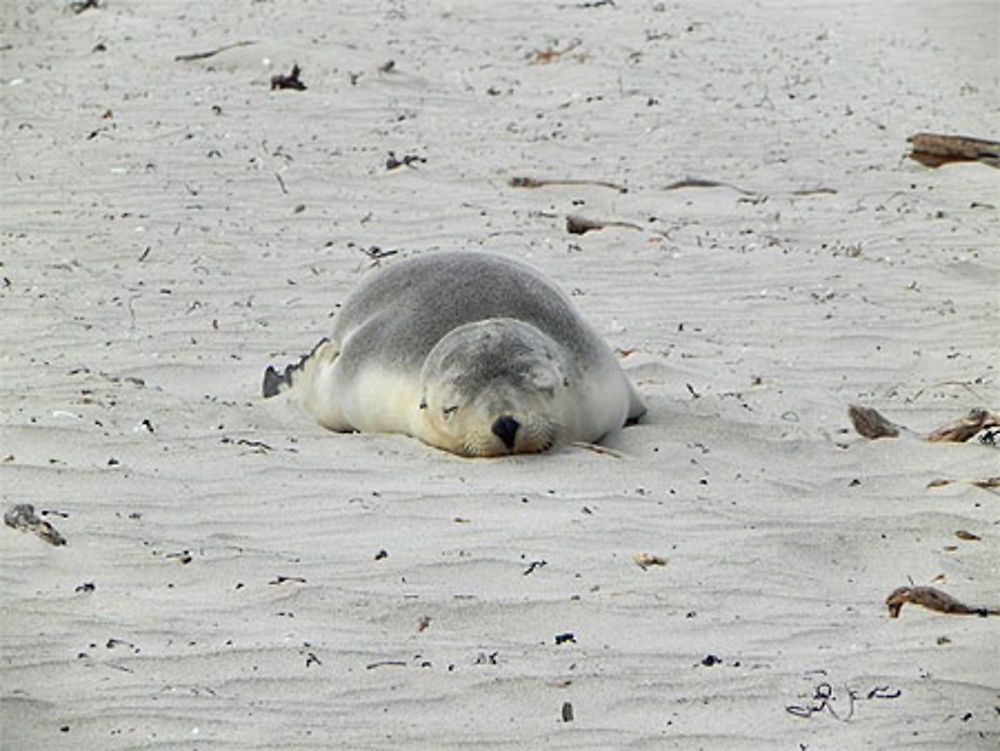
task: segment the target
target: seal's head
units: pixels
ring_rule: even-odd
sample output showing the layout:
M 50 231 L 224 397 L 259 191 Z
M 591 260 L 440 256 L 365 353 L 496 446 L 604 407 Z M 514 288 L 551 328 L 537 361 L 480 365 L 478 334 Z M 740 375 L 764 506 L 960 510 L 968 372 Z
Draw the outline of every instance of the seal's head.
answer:
M 567 359 L 555 342 L 533 325 L 510 318 L 494 318 L 463 325 L 452 330 L 439 341 L 426 358 L 421 375 L 422 398 L 419 417 L 436 445 L 465 456 L 492 456 L 543 451 L 551 447 L 558 438 L 563 427 L 561 417 L 572 408 L 568 396 L 571 374 L 568 370 Z

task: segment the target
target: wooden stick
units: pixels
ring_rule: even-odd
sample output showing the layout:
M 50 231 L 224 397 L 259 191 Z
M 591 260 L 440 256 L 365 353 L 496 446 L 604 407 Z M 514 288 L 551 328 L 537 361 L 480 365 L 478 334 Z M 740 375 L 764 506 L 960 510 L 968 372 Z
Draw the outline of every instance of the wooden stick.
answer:
M 992 167 L 1000 167 L 1000 142 L 962 136 L 928 133 L 917 133 L 906 140 L 912 144 L 911 158 L 929 167 L 935 168 L 949 162 L 962 161 L 979 161 Z

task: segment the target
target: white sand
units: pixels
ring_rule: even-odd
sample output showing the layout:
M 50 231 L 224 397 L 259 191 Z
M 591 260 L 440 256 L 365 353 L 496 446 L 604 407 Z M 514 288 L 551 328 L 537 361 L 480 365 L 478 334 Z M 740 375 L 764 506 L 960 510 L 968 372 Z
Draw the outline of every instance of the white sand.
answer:
M 977 406 L 1000 407 L 1000 171 L 975 163 L 930 170 L 904 158 L 907 136 L 925 130 L 997 138 L 999 17 L 996 2 L 661 3 L 411 2 L 149 2 L 110 0 L 78 15 L 51 1 L 3 4 L 2 22 L 2 231 L 0 249 L 0 501 L 46 508 L 68 547 L 0 528 L 0 745 L 5 749 L 995 749 L 1000 741 L 1000 621 L 947 616 L 909 605 L 891 621 L 883 598 L 911 578 L 974 604 L 1000 602 L 1000 498 L 963 482 L 927 490 L 933 478 L 969 480 L 997 474 L 997 451 L 978 445 L 928 445 L 912 439 L 871 443 L 847 432 L 846 404 L 870 404 L 914 428 L 931 429 Z M 398 436 L 334 436 L 288 408 L 257 399 L 262 368 L 308 351 L 367 266 L 370 246 L 412 254 L 454 247 L 483 248 L 529 261 L 557 281 L 626 360 L 650 409 L 648 420 L 609 441 L 622 458 L 572 448 L 507 460 L 464 461 Z M 510 189 L 515 176 L 624 182 L 628 194 L 593 186 Z M 569 236 L 567 213 L 642 225 Z M 837 714 L 792 715 L 826 680 Z M 269 91 L 269 78 L 299 62 L 308 91 Z M 756 195 L 721 187 L 664 190 L 685 176 L 727 182 Z M 243 40 L 257 41 L 196 62 L 173 58 Z M 641 570 L 630 558 L 641 551 L 668 557 L 668 566 Z M 387 152 L 428 161 L 387 172 Z M 547 64 L 531 64 L 538 51 L 563 49 L 580 44 Z

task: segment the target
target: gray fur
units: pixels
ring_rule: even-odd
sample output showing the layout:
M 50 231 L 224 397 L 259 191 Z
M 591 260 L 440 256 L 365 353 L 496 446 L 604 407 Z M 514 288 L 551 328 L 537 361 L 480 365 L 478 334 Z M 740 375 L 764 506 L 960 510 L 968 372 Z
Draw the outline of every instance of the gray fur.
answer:
M 373 358 L 402 371 L 419 372 L 428 353 L 445 334 L 463 324 L 492 318 L 507 317 L 529 322 L 570 349 L 574 355 L 585 360 L 594 355 L 597 335 L 584 335 L 591 330 L 561 292 L 528 267 L 512 260 L 483 253 L 465 252 L 440 252 L 393 265 L 372 275 L 359 289 L 336 318 L 332 339 L 341 343 L 342 366 L 346 372 Z M 453 294 L 442 293 L 452 286 L 462 288 Z

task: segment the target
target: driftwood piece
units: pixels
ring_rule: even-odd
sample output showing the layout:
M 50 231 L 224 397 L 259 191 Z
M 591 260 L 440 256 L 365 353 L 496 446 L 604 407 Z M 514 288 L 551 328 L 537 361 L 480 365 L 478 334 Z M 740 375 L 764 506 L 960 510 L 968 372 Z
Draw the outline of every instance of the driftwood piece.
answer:
M 897 618 L 904 603 L 916 604 L 941 613 L 957 615 L 976 615 L 983 617 L 990 615 L 1000 615 L 1000 609 L 984 607 L 968 606 L 941 590 L 927 586 L 915 586 L 911 587 L 900 587 L 893 591 L 886 599 L 890 618 Z
M 909 137 L 907 141 L 912 145 L 909 157 L 932 169 L 951 162 L 979 161 L 990 166 L 1000 168 L 1000 142 L 963 136 L 929 133 L 919 133 Z
M 898 437 L 900 432 L 898 427 L 874 409 L 855 405 L 849 405 L 848 415 L 856 431 L 864 437 L 871 439 L 886 437 Z

